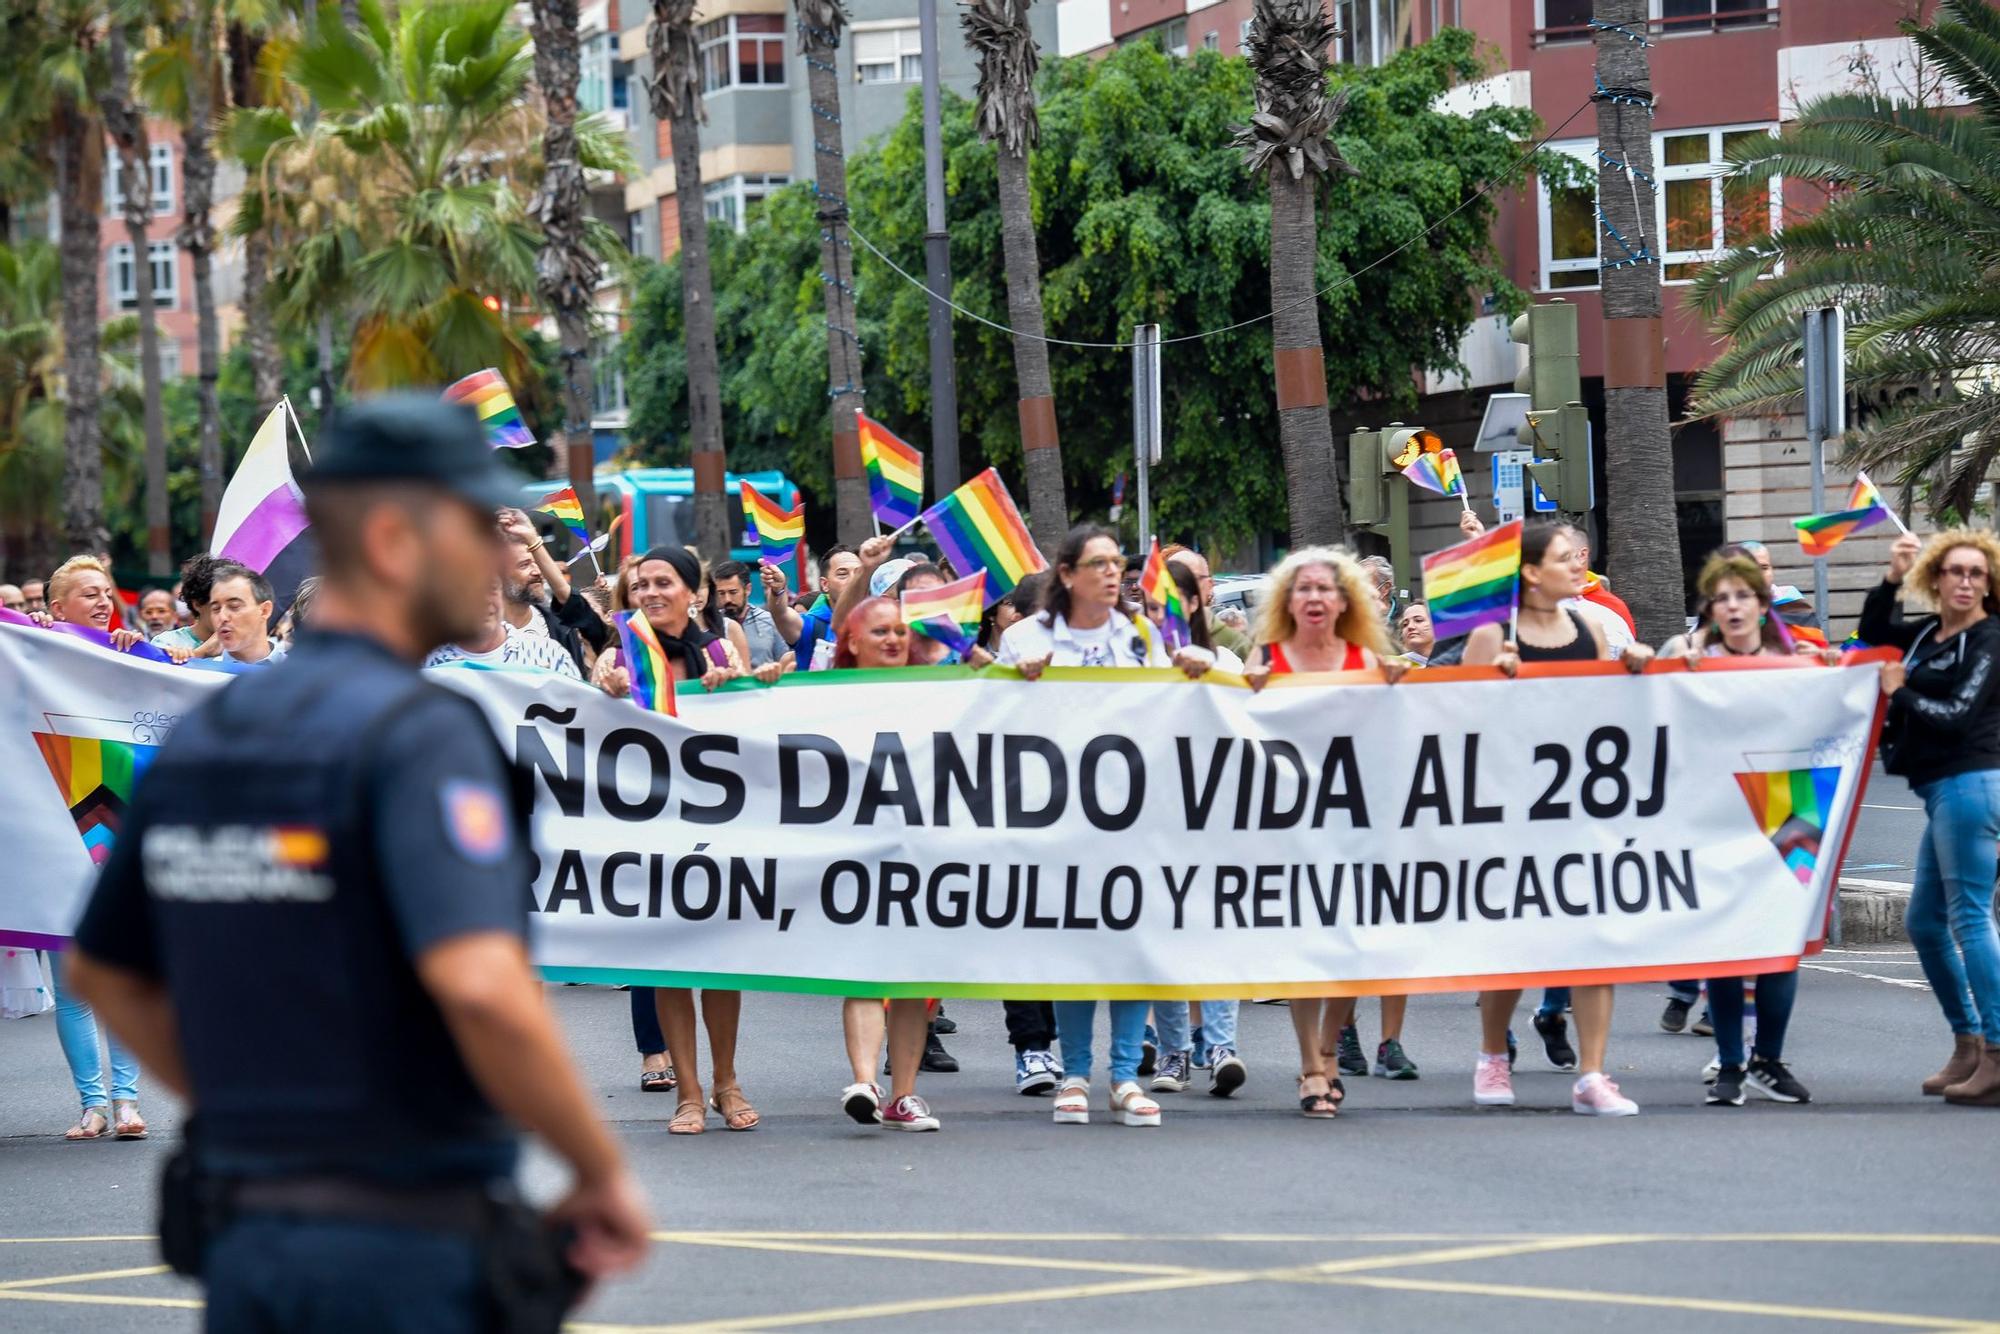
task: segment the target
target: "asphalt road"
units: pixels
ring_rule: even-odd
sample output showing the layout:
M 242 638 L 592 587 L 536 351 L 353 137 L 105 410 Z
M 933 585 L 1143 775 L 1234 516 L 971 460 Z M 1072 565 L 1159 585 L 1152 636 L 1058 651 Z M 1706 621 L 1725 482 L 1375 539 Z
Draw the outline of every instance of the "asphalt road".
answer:
M 1236 1100 L 1169 1094 L 1163 1128 L 1053 1127 L 1046 1101 L 1016 1097 L 997 1004 L 952 1004 L 963 1073 L 923 1079 L 944 1132 L 907 1136 L 853 1126 L 835 1106 L 844 1077 L 835 1001 L 758 995 L 747 1002 L 742 1077 L 767 1119 L 757 1133 L 667 1137 L 672 1098 L 638 1092 L 624 994 L 576 987 L 551 991 L 585 1071 L 653 1195 L 661 1238 L 643 1272 L 600 1293 L 582 1317 L 597 1330 L 847 1328 L 899 1318 L 905 1327 L 1014 1330 L 1029 1322 L 1098 1329 L 1751 1330 L 1882 1326 L 1915 1330 L 1998 1329 L 2000 1320 L 2000 1113 L 1947 1107 L 1916 1092 L 1948 1046 L 1936 1008 L 1905 949 L 1826 953 L 1808 964 L 1788 1055 L 1818 1099 L 1811 1107 L 1704 1108 L 1697 1073 L 1713 1049 L 1703 1039 L 1659 1033 L 1654 988 L 1624 989 L 1613 1048 L 1616 1077 L 1645 1108 L 1637 1119 L 1593 1123 L 1563 1111 L 1567 1084 L 1531 1044 L 1521 1059 L 1516 1110 L 1470 1106 L 1475 1011 L 1464 995 L 1417 999 L 1406 1041 L 1424 1076 L 1414 1084 L 1350 1079 L 1349 1109 L 1336 1123 L 1307 1123 L 1292 1112 L 1293 1040 L 1281 1007 L 1245 1007 L 1242 1047 L 1253 1074 Z M 153 1181 L 176 1118 L 165 1098 L 146 1098 L 157 1132 L 150 1142 L 65 1144 L 56 1135 L 76 1111 L 49 1017 L 0 1027 L 0 1331 L 184 1331 L 196 1327 L 196 1290 L 159 1273 L 149 1238 Z M 553 1192 L 560 1174 L 543 1158 L 530 1164 L 531 1189 Z M 311 1060 L 310 1051 L 271 1052 L 277 1066 Z M 1378 1016 L 1365 1004 L 1362 1032 L 1372 1044 Z
M 1921 804 L 1904 780 L 1884 773 L 1878 762 L 1873 768 L 1843 870 L 1843 878 L 1906 885 L 1912 883 L 1915 852 L 1925 821 Z

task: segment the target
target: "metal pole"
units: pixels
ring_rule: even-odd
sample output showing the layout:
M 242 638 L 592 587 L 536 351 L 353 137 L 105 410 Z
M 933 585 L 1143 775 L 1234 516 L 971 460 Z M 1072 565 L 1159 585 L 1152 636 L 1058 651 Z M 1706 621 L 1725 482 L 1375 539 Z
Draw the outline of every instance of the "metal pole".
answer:
M 1804 356 L 1806 428 L 1810 454 L 1811 513 L 1825 513 L 1824 447 L 1828 432 L 1826 397 L 1829 385 L 1825 328 L 1829 312 L 1815 308 L 1804 315 Z M 1822 555 L 1813 559 L 1815 615 L 1822 633 L 1826 633 L 1828 622 L 1829 576 L 1826 556 Z
M 1133 430 L 1140 554 L 1142 558 L 1151 550 L 1152 534 L 1150 503 L 1149 468 L 1159 454 L 1159 434 L 1161 427 L 1159 363 L 1159 326 L 1138 324 L 1134 329 L 1132 353 L 1133 363 Z
M 932 422 L 932 450 L 933 496 L 939 499 L 956 489 L 961 482 L 951 309 L 945 304 L 952 290 L 941 145 L 940 58 L 936 0 L 921 0 L 919 7 L 922 77 L 922 106 L 925 165 L 926 229 L 925 239 Z

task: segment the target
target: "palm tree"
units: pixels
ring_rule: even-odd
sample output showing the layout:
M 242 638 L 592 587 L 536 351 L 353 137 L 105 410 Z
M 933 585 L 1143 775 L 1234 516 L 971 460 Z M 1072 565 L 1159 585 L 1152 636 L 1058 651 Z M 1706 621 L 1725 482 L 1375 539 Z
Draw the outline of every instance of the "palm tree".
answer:
M 732 545 L 725 484 L 726 455 L 720 416 L 720 378 L 705 205 L 700 164 L 700 126 L 703 120 L 701 59 L 692 21 L 697 0 L 653 0 L 653 19 L 647 39 L 654 74 L 650 89 L 653 115 L 671 126 L 688 386 L 690 459 L 694 476 L 696 536 L 699 551 L 710 561 L 725 560 Z
M 1802 392 L 1801 313 L 1838 302 L 1847 312 L 1847 384 L 1871 413 L 1848 437 L 1842 459 L 1856 467 L 1880 469 L 1905 485 L 1929 483 L 1929 504 L 1936 514 L 1966 517 L 2000 450 L 2000 392 L 1992 384 L 1992 366 L 2000 360 L 2000 294 L 1991 279 L 2000 263 L 2000 12 L 1982 0 L 1944 0 L 1931 26 L 1903 25 L 1924 63 L 1941 72 L 1965 107 L 1911 106 L 1874 91 L 1837 94 L 1811 102 L 1779 137 L 1741 140 L 1731 153 L 1733 179 L 1757 184 L 1776 174 L 1810 183 L 1829 196 L 1818 214 L 1748 239 L 1697 275 L 1694 297 L 1731 345 L 1698 379 L 1696 410 L 1709 415 L 1794 409 Z
M 252 370 L 253 395 L 258 405 L 275 402 L 283 393 L 283 364 L 270 297 L 270 231 L 260 225 L 239 231 L 232 226 L 232 234 L 241 235 L 243 279 L 241 306 L 244 322 L 244 338 Z M 232 14 L 226 35 L 232 105 L 238 107 L 258 106 L 267 99 L 263 65 L 268 35 L 241 16 Z
M 570 481 L 587 514 L 595 513 L 590 342 L 593 294 L 603 269 L 585 234 L 585 179 L 576 141 L 577 91 L 580 76 L 577 0 L 531 0 L 534 65 L 547 115 L 543 127 L 543 178 L 531 210 L 543 226 L 537 269 L 539 293 L 555 317 L 562 353 L 565 408 L 564 427 Z
M 1056 551 L 1069 524 L 1064 475 L 1049 365 L 1028 172 L 1028 153 L 1039 139 L 1039 122 L 1033 92 L 1039 54 L 1028 19 L 1031 0 L 968 0 L 962 26 L 979 65 L 977 122 L 982 137 L 996 146 L 998 194 L 1009 313 L 1018 386 L 1019 418 L 1030 504 L 1030 520 L 1037 543 L 1046 551 Z
M 1328 47 L 1336 32 L 1320 0 L 1255 0 L 1248 50 L 1255 77 L 1256 115 L 1235 135 L 1250 170 L 1266 174 L 1271 208 L 1270 270 L 1274 366 L 1281 447 L 1286 473 L 1291 540 L 1295 545 L 1337 543 L 1345 538 L 1344 512 L 1333 453 L 1315 271 L 1318 249 L 1315 193 L 1322 178 L 1332 171 L 1353 172 L 1330 137 L 1345 105 L 1345 94 L 1327 95 Z
M 151 204 L 149 145 L 143 112 L 134 99 L 128 41 L 135 36 L 143 38 L 144 26 L 113 20 L 106 43 L 107 77 L 98 99 L 107 135 L 119 155 L 123 188 L 122 207 L 132 258 L 143 402 L 148 572 L 155 577 L 168 576 L 173 570 L 167 480 L 168 471 L 149 236 Z
M 847 238 L 848 201 L 837 53 L 848 18 L 843 0 L 795 0 L 801 53 L 808 67 L 808 88 L 814 149 L 814 184 L 821 234 L 821 276 L 824 289 L 837 532 L 840 541 L 858 545 L 872 529 L 872 516 L 860 455 L 856 415 L 863 401 L 861 353 L 855 309 L 851 244 Z

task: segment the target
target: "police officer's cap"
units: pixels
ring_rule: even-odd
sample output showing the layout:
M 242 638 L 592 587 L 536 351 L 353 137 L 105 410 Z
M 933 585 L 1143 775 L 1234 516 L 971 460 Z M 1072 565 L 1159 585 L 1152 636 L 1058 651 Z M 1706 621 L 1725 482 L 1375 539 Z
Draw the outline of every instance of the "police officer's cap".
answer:
M 524 479 L 500 462 L 472 408 L 419 393 L 399 393 L 373 398 L 337 412 L 322 432 L 312 467 L 300 476 L 300 485 L 308 490 L 319 484 L 364 483 L 405 483 L 440 489 L 486 510 L 519 505 Z

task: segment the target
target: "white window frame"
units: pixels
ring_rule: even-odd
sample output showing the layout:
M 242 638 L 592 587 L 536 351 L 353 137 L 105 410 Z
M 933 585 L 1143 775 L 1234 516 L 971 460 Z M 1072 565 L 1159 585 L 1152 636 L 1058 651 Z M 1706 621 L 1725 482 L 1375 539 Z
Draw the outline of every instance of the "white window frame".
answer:
M 1654 178 L 1654 215 L 1647 241 L 1658 256 L 1664 285 L 1686 285 L 1692 278 L 1665 278 L 1667 266 L 1712 262 L 1724 252 L 1723 188 L 1727 165 L 1720 159 L 1724 137 L 1751 131 L 1775 132 L 1775 124 L 1755 123 L 1656 131 L 1653 136 Z M 1709 180 L 1710 186 L 1711 239 L 1707 249 L 1664 250 L 1667 185 L 1671 180 Z M 1550 192 L 1546 182 L 1537 181 L 1538 291 L 1594 290 L 1599 284 L 1561 289 L 1550 285 L 1551 274 L 1595 270 L 1601 265 L 1602 239 L 1597 258 L 1556 260 L 1552 255 L 1552 221 Z M 1700 133 L 1710 135 L 1710 162 L 1671 167 L 1661 166 L 1665 138 Z M 1598 161 L 1596 140 L 1573 140 L 1551 143 L 1546 147 L 1582 160 L 1597 171 L 1601 189 L 1606 177 L 1620 174 Z M 1782 177 L 1769 177 L 1770 229 L 1775 230 L 1782 226 Z
M 1158 29 L 1162 46 L 1168 55 L 1179 58 L 1185 58 L 1189 55 L 1188 36 L 1188 22 L 1186 16 L 1182 15 L 1167 22 Z
M 178 306 L 178 248 L 173 241 L 150 241 L 148 245 L 149 261 L 152 267 L 154 306 L 156 310 L 171 310 Z M 136 271 L 133 267 L 133 248 L 129 242 L 121 242 L 110 247 L 107 253 L 107 287 L 113 307 L 120 311 L 136 309 L 137 304 Z
M 601 113 L 611 109 L 612 66 L 614 55 L 613 37 L 608 33 L 600 33 L 580 39 L 579 44 L 579 78 L 577 86 L 577 110 L 586 113 Z
M 1254 23 L 1254 19 L 1242 19 L 1239 24 L 1239 53 L 1247 54 Z
M 148 144 L 148 170 L 151 193 L 151 213 L 156 217 L 174 212 L 176 187 L 174 150 L 170 143 L 157 142 Z M 124 208 L 122 173 L 122 156 L 115 146 L 108 149 L 104 185 L 106 214 L 112 217 L 122 217 Z
M 746 32 L 738 26 L 740 15 L 729 14 L 698 25 L 699 57 L 703 73 L 703 91 L 705 96 L 745 89 L 759 91 L 784 89 L 789 86 L 789 63 L 783 56 L 784 34 L 781 28 L 774 32 Z M 752 83 L 740 82 L 740 52 L 738 42 L 742 39 L 779 42 L 781 51 L 777 80 Z M 711 85 L 709 77 L 711 52 L 720 49 L 724 55 L 723 68 L 727 80 Z M 757 17 L 783 17 L 759 15 Z
M 922 79 L 921 65 L 922 59 L 921 30 L 918 23 L 897 21 L 853 25 L 854 81 L 863 84 L 884 84 L 918 82 Z M 888 40 L 890 49 L 886 55 L 878 52 L 863 60 L 863 39 Z
M 181 378 L 183 374 L 182 349 L 180 340 L 170 337 L 162 337 L 157 340 L 158 363 L 160 376 L 163 382 L 169 382 Z
M 1209 51 L 1220 51 L 1220 30 L 1209 30 L 1203 35 L 1202 49 Z
M 1751 29 L 1777 22 L 1781 0 L 1713 0 L 1709 14 L 1754 10 L 1762 3 L 1768 12 L 1761 25 L 1748 19 L 1722 26 L 1720 30 Z M 1547 0 L 1535 0 L 1535 31 L 1540 32 L 1547 30 Z M 1647 17 L 1649 23 L 1660 23 L 1664 17 L 1664 0 L 1649 0 Z M 1688 23 L 1685 32 L 1711 33 L 1718 30 L 1712 25 L 1705 28 L 1694 22 Z M 1580 35 L 1563 37 L 1561 41 L 1586 40 Z M 1670 28 L 1662 35 L 1673 35 L 1680 29 Z
M 786 173 L 739 173 L 704 185 L 704 214 L 710 223 L 724 222 L 740 235 L 747 227 L 749 205 L 765 198 L 791 184 L 792 177 Z

